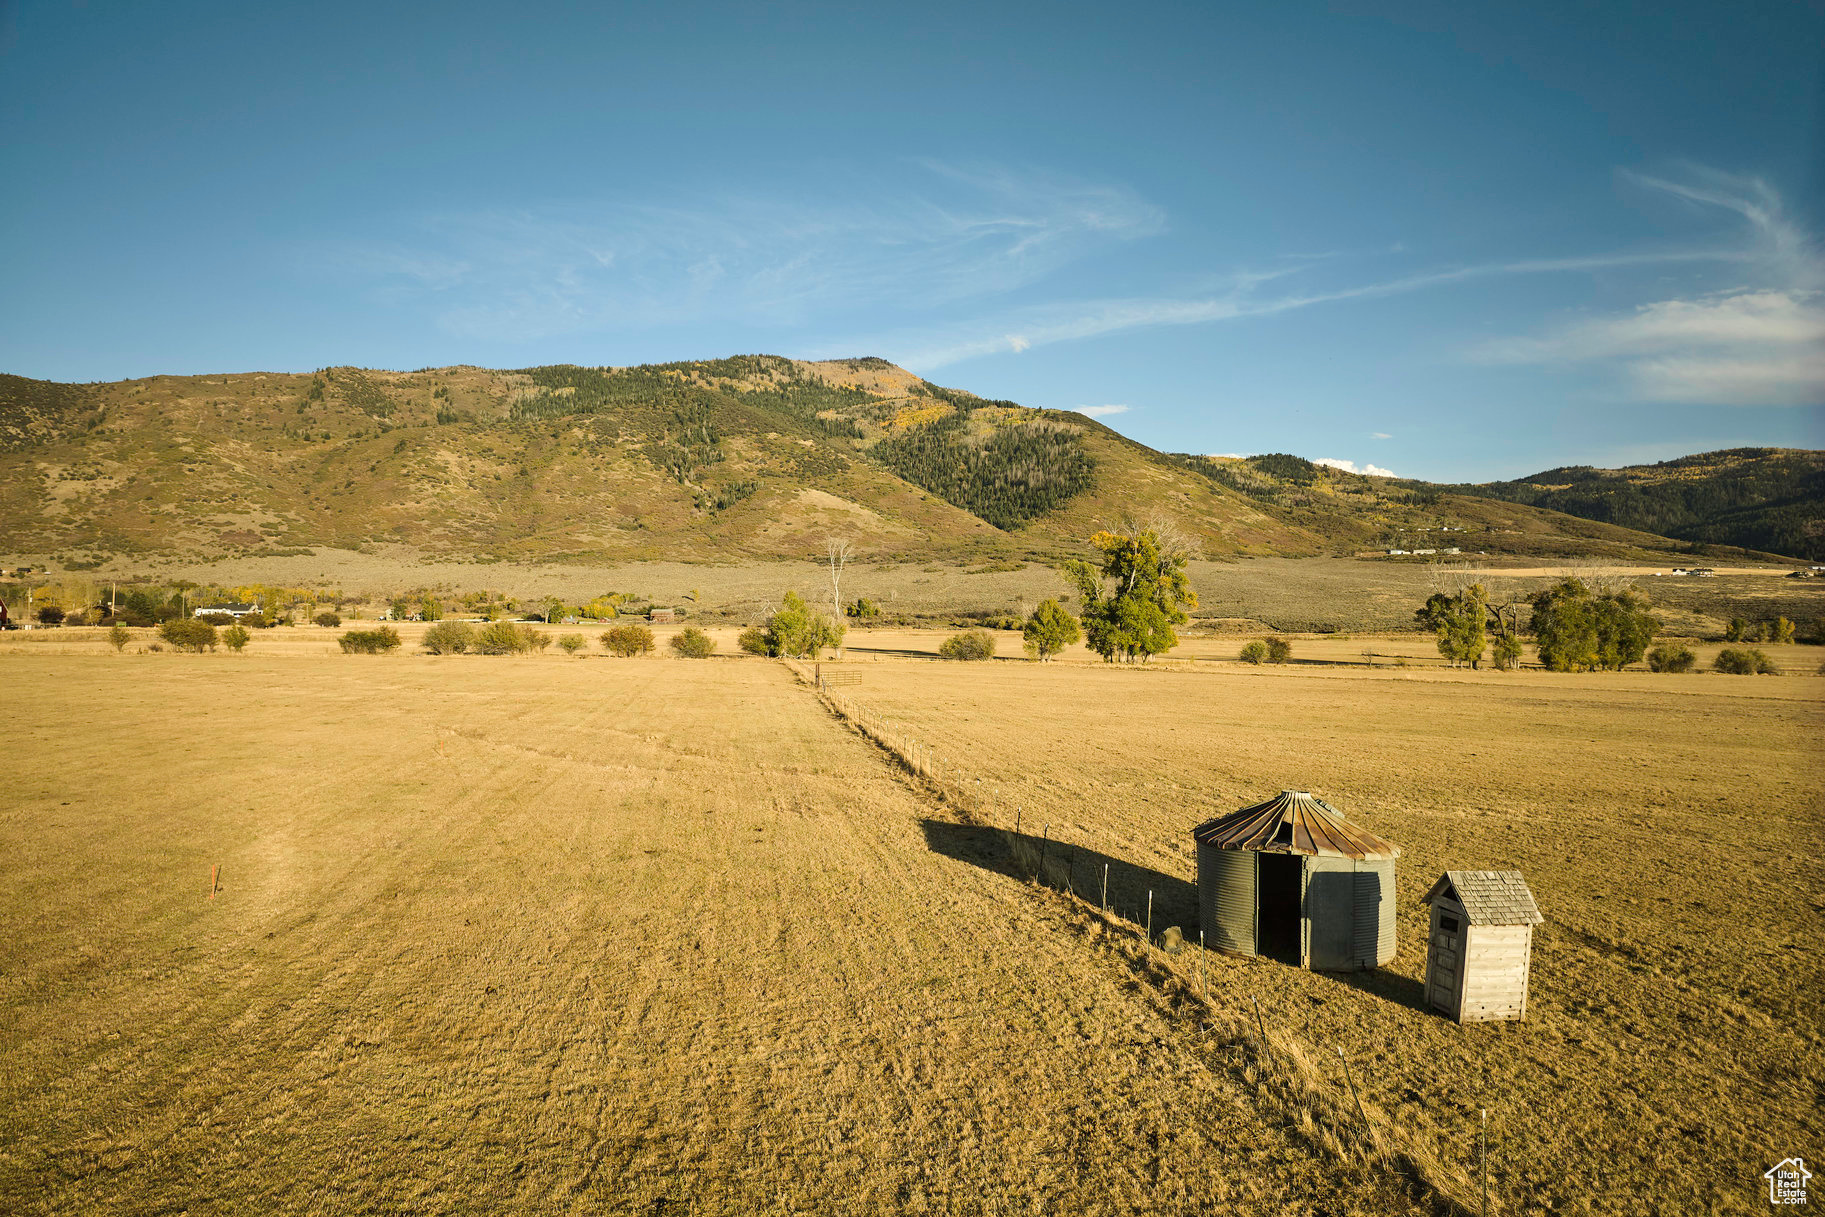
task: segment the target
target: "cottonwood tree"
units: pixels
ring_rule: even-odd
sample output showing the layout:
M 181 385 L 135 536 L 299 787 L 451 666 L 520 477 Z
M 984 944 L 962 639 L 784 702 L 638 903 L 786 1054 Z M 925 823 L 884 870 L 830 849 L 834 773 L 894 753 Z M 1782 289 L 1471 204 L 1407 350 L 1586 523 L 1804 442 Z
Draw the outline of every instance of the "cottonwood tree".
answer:
M 1024 646 L 1028 654 L 1040 661 L 1049 661 L 1051 657 L 1079 641 L 1082 636 L 1082 630 L 1077 620 L 1054 599 L 1049 598 L 1040 602 L 1023 628 Z
M 1542 664 L 1554 671 L 1618 670 L 1641 659 L 1658 630 L 1659 622 L 1647 611 L 1647 601 L 1628 589 L 1597 595 L 1579 579 L 1568 578 L 1532 598 L 1533 612 L 1532 623 Z
M 814 611 L 796 591 L 787 591 L 780 609 L 770 616 L 764 635 L 767 653 L 774 656 L 804 657 L 813 656 L 823 647 L 840 647 L 845 630 L 840 621 Z
M 1186 609 L 1196 607 L 1197 600 L 1184 570 L 1189 555 L 1169 537 L 1164 543 L 1158 527 L 1149 527 L 1131 534 L 1100 531 L 1092 536 L 1091 543 L 1102 555 L 1101 569 L 1081 560 L 1068 561 L 1061 570 L 1077 589 L 1083 604 L 1082 623 L 1089 647 L 1107 661 L 1142 662 L 1177 645 L 1175 626 L 1189 621 Z
M 1480 583 L 1473 583 L 1454 593 L 1435 592 L 1415 614 L 1416 620 L 1436 633 L 1439 652 L 1454 664 L 1467 664 L 1473 668 L 1478 668 L 1487 645 L 1486 623 L 1490 614 L 1485 591 Z

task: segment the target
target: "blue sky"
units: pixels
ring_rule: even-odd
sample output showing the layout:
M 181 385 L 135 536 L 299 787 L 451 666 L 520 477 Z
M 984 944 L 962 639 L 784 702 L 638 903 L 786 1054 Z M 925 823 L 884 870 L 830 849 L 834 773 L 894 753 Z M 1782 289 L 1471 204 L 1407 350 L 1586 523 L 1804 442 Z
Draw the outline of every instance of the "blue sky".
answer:
M 1619 464 L 1749 443 L 1825 447 L 1825 98 L 1820 88 L 1825 6 L 1815 2 L 1477 5 L 812 5 L 0 3 L 0 370 L 59 380 L 324 366 L 620 364 L 760 351 L 809 357 L 876 353 L 944 383 L 1037 406 L 1086 409 L 1151 446 L 1209 453 L 1288 451 L 1442 481 L 1513 476 L 1565 463 Z

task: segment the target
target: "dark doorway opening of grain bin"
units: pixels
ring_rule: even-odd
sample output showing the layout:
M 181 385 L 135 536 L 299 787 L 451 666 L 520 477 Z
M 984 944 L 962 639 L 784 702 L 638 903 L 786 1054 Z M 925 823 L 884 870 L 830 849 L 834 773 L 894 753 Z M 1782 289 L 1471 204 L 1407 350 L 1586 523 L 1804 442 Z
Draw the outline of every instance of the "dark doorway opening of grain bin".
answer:
M 1295 966 L 1301 965 L 1301 918 L 1303 862 L 1298 856 L 1262 854 L 1258 861 L 1258 951 L 1262 956 Z

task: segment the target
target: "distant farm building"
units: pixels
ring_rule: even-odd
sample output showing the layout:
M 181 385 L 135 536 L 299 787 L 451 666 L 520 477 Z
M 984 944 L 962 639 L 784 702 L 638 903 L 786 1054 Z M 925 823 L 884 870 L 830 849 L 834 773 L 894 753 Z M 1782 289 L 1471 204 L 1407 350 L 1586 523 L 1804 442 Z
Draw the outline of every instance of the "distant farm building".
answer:
M 1459 1022 L 1517 1020 L 1525 1015 L 1530 964 L 1532 928 L 1544 920 L 1519 871 L 1451 871 L 1442 875 L 1422 901 L 1432 906 L 1425 983 L 1426 1005 Z
M 1267 957 L 1314 970 L 1362 970 L 1384 965 L 1395 956 L 1395 863 L 1399 848 L 1347 820 L 1341 813 L 1308 793 L 1287 790 L 1273 798 L 1207 822 L 1195 829 L 1200 920 L 1206 944 L 1230 954 Z
M 260 604 L 246 604 L 237 603 L 200 607 L 194 610 L 193 616 L 200 617 L 218 614 L 227 615 L 238 619 L 263 613 Z
M 670 608 L 653 608 L 649 615 L 649 620 L 655 623 L 672 623 L 678 620 L 677 610 Z

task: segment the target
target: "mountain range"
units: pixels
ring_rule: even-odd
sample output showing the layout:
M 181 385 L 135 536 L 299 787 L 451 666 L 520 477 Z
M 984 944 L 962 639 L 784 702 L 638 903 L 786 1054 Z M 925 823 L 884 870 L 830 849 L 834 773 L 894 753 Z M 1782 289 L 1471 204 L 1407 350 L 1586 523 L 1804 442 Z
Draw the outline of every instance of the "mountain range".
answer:
M 201 559 L 404 543 L 427 555 L 510 561 L 736 560 L 821 554 L 827 537 L 847 537 L 860 555 L 965 560 L 1076 555 L 1091 532 L 1131 521 L 1169 521 L 1207 556 L 1361 554 L 1430 549 L 1544 558 L 1577 556 L 1656 561 L 1725 545 L 1819 557 L 1822 453 L 1748 448 L 1625 470 L 1563 469 L 1512 482 L 1451 486 L 1351 474 L 1283 453 L 1231 459 L 1154 451 L 1079 413 L 1033 409 L 936 385 L 879 358 L 810 362 L 768 355 L 621 368 L 562 365 L 507 371 L 464 366 L 396 372 L 337 367 L 310 373 L 243 373 L 68 384 L 0 375 L 0 553 L 51 558 L 76 568 L 117 557 L 182 554 Z

